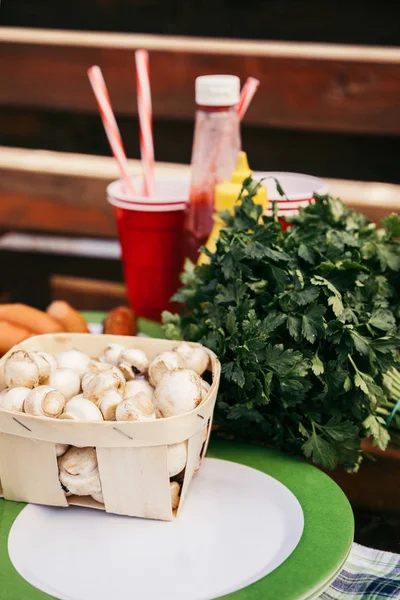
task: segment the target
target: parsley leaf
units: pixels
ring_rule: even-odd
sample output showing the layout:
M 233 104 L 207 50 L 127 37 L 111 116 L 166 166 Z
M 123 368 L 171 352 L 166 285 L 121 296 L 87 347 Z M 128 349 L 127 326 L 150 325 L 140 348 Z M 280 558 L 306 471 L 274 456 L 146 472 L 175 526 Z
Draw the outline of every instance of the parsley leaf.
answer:
M 313 304 L 302 317 L 302 335 L 312 344 L 316 342 L 318 336 L 323 335 L 324 331 L 324 321 L 323 316 L 325 312 L 325 308 L 321 305 L 317 304 Z
M 371 414 L 364 420 L 363 425 L 367 436 L 373 436 L 373 445 L 378 446 L 381 450 L 385 450 L 387 446 L 390 439 L 390 436 L 386 428 L 380 418 Z
M 297 342 L 300 340 L 301 336 L 301 331 L 302 325 L 301 318 L 292 314 L 290 314 L 287 318 L 287 326 L 290 336 Z
M 317 259 L 316 251 L 311 247 L 306 245 L 302 242 L 299 246 L 298 251 L 298 256 L 300 257 L 307 262 L 313 265 L 316 263 Z
M 324 372 L 324 367 L 323 363 L 319 357 L 317 351 L 311 360 L 312 370 L 315 376 L 322 375 Z
M 291 226 L 283 231 L 277 217 L 277 205 L 273 205 L 273 217 L 262 216 L 262 207 L 252 200 L 260 184 L 249 177 L 243 183 L 243 190 L 232 215 L 227 211 L 221 215 L 226 225 L 221 231 L 214 254 L 208 253 L 208 263 L 200 266 L 187 262 L 182 277 L 182 284 L 174 298 L 183 305 L 180 315 L 163 314 L 166 335 L 172 339 L 184 339 L 203 343 L 217 354 L 221 363 L 221 377 L 214 418 L 220 434 L 263 443 L 294 453 L 302 453 L 325 468 L 333 468 L 339 463 L 352 473 L 359 469 L 363 457 L 361 442 L 363 436 L 371 435 L 376 445 L 384 449 L 392 435 L 400 438 L 400 418 L 394 417 L 387 429 L 386 421 L 394 402 L 400 395 L 400 377 L 397 371 L 400 360 L 400 239 L 400 218 L 393 214 L 383 220 L 383 230 L 363 216 L 349 209 L 336 197 L 315 195 L 315 201 L 290 218 Z M 393 382 L 387 373 L 395 373 Z
M 375 328 L 379 329 L 383 331 L 388 331 L 393 330 L 396 326 L 396 321 L 395 317 L 391 311 L 387 309 L 381 308 L 377 308 L 372 314 L 368 322 L 369 325 Z
M 395 213 L 391 213 L 390 215 L 382 219 L 382 224 L 384 228 L 391 238 L 400 236 L 400 216 Z
M 303 453 L 307 458 L 311 458 L 317 464 L 328 469 L 333 469 L 337 466 L 338 460 L 337 453 L 333 445 L 330 444 L 322 435 L 318 435 L 314 432 L 302 446 Z
M 300 291 L 296 291 L 292 293 L 290 298 L 292 302 L 293 302 L 299 306 L 303 306 L 312 302 L 318 298 L 319 294 L 319 289 L 314 286 L 308 286 Z

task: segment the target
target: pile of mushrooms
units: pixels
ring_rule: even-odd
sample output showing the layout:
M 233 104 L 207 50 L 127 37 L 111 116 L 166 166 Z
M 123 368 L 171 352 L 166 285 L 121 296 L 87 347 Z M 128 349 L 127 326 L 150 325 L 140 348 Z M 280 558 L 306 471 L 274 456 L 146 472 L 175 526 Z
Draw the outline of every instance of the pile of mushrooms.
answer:
M 209 364 L 209 357 L 204 348 L 191 346 L 183 341 L 174 350 L 161 353 L 150 362 L 145 353 L 137 348 L 126 348 L 118 344 L 110 344 L 97 359 L 93 359 L 83 352 L 75 349 L 67 350 L 54 355 L 45 352 L 17 350 L 8 357 L 4 365 L 4 382 L 7 387 L 0 394 L 0 408 L 42 417 L 80 421 L 146 421 L 178 415 L 191 411 L 204 401 L 211 386 L 201 378 Z M 98 468 L 96 450 L 90 447 L 79 448 L 57 443 L 56 452 L 58 458 L 60 482 L 66 495 L 90 496 L 102 504 L 103 498 Z M 180 486 L 187 459 L 187 441 L 168 446 L 168 465 L 170 481 L 172 507 L 176 509 L 179 503 Z

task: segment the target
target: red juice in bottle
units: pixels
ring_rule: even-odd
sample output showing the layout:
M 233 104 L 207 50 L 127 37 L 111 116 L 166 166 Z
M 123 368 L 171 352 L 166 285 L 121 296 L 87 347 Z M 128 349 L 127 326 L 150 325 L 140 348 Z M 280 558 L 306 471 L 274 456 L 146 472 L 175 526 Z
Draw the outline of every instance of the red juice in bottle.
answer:
M 184 217 L 188 194 L 188 181 L 167 179 L 163 182 L 157 179 L 155 193 L 151 198 L 142 196 L 130 197 L 121 191 L 121 182 L 117 181 L 108 187 L 108 200 L 114 207 L 122 255 L 122 259 L 129 303 L 139 316 L 158 321 L 163 310 L 175 310 L 176 306 L 169 301 L 179 286 L 179 276 L 183 268 L 184 256 L 184 239 L 183 235 Z
M 238 153 L 241 149 L 240 128 L 239 118 L 236 109 L 240 94 L 240 81 L 238 77 L 229 75 L 215 75 L 196 78 L 196 101 L 197 107 L 191 166 L 192 170 L 192 180 L 185 220 L 185 253 L 195 264 L 198 259 L 200 247 L 206 242 L 213 227 L 214 200 L 215 186 L 219 183 L 229 178 L 235 166 Z

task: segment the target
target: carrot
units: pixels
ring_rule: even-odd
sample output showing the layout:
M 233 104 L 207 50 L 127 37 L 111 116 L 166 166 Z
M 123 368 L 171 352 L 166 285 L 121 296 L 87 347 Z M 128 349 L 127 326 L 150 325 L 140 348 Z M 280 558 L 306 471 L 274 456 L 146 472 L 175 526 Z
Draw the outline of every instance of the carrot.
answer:
M 66 302 L 61 300 L 52 302 L 48 307 L 46 311 L 49 316 L 57 321 L 67 332 L 88 333 L 89 331 L 85 320 L 80 313 L 79 313 Z
M 0 355 L 5 354 L 9 350 L 15 345 L 18 344 L 27 338 L 33 335 L 33 332 L 25 328 L 18 326 L 6 321 L 0 321 Z
M 136 335 L 137 331 L 137 319 L 134 311 L 127 307 L 121 306 L 115 308 L 109 312 L 104 322 L 104 334 L 125 335 Z
M 62 332 L 64 331 L 63 327 L 56 321 L 44 312 L 32 307 L 22 304 L 4 304 L 0 306 L 0 320 L 8 322 L 31 331 L 36 334 L 40 334 Z

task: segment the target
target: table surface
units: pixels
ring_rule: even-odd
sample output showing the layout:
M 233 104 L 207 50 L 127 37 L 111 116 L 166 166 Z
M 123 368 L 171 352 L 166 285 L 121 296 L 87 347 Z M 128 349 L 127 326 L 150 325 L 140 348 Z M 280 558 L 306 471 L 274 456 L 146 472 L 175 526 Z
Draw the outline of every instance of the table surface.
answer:
M 304 531 L 301 541 L 291 556 L 274 572 L 252 585 L 229 595 L 225 598 L 239 600 L 265 600 L 266 596 L 283 600 L 307 597 L 309 590 L 317 588 L 339 569 L 350 549 L 354 532 L 354 521 L 351 508 L 345 496 L 338 486 L 325 474 L 305 462 L 276 451 L 245 444 L 217 440 L 213 440 L 208 451 L 208 456 L 233 461 L 255 468 L 276 478 L 289 488 L 297 497 L 303 509 L 305 521 Z M 8 557 L 7 544 L 8 534 L 13 522 L 25 504 L 0 500 L 0 598 L 10 600 L 44 600 L 50 597 L 34 588 L 20 577 L 13 567 Z M 141 333 L 153 337 L 164 337 L 161 325 L 140 318 L 139 325 Z M 89 323 L 102 323 L 105 313 L 87 311 L 84 315 Z
M 290 557 L 279 567 L 266 577 L 248 587 L 228 595 L 225 597 L 234 600 L 263 600 L 267 598 L 283 600 L 292 600 L 308 597 L 310 590 L 317 589 L 334 573 L 340 568 L 350 549 L 353 540 L 354 522 L 351 508 L 345 496 L 338 486 L 326 475 L 306 462 L 273 450 L 240 443 L 217 440 L 212 441 L 208 452 L 208 456 L 237 462 L 255 468 L 276 478 L 289 488 L 297 497 L 303 509 L 305 522 L 304 532 L 299 544 Z M 7 542 L 9 531 L 16 517 L 23 508 L 24 504 L 0 500 L 0 598 L 6 600 L 45 600 L 48 596 L 30 585 L 17 574 L 9 559 L 7 548 Z

